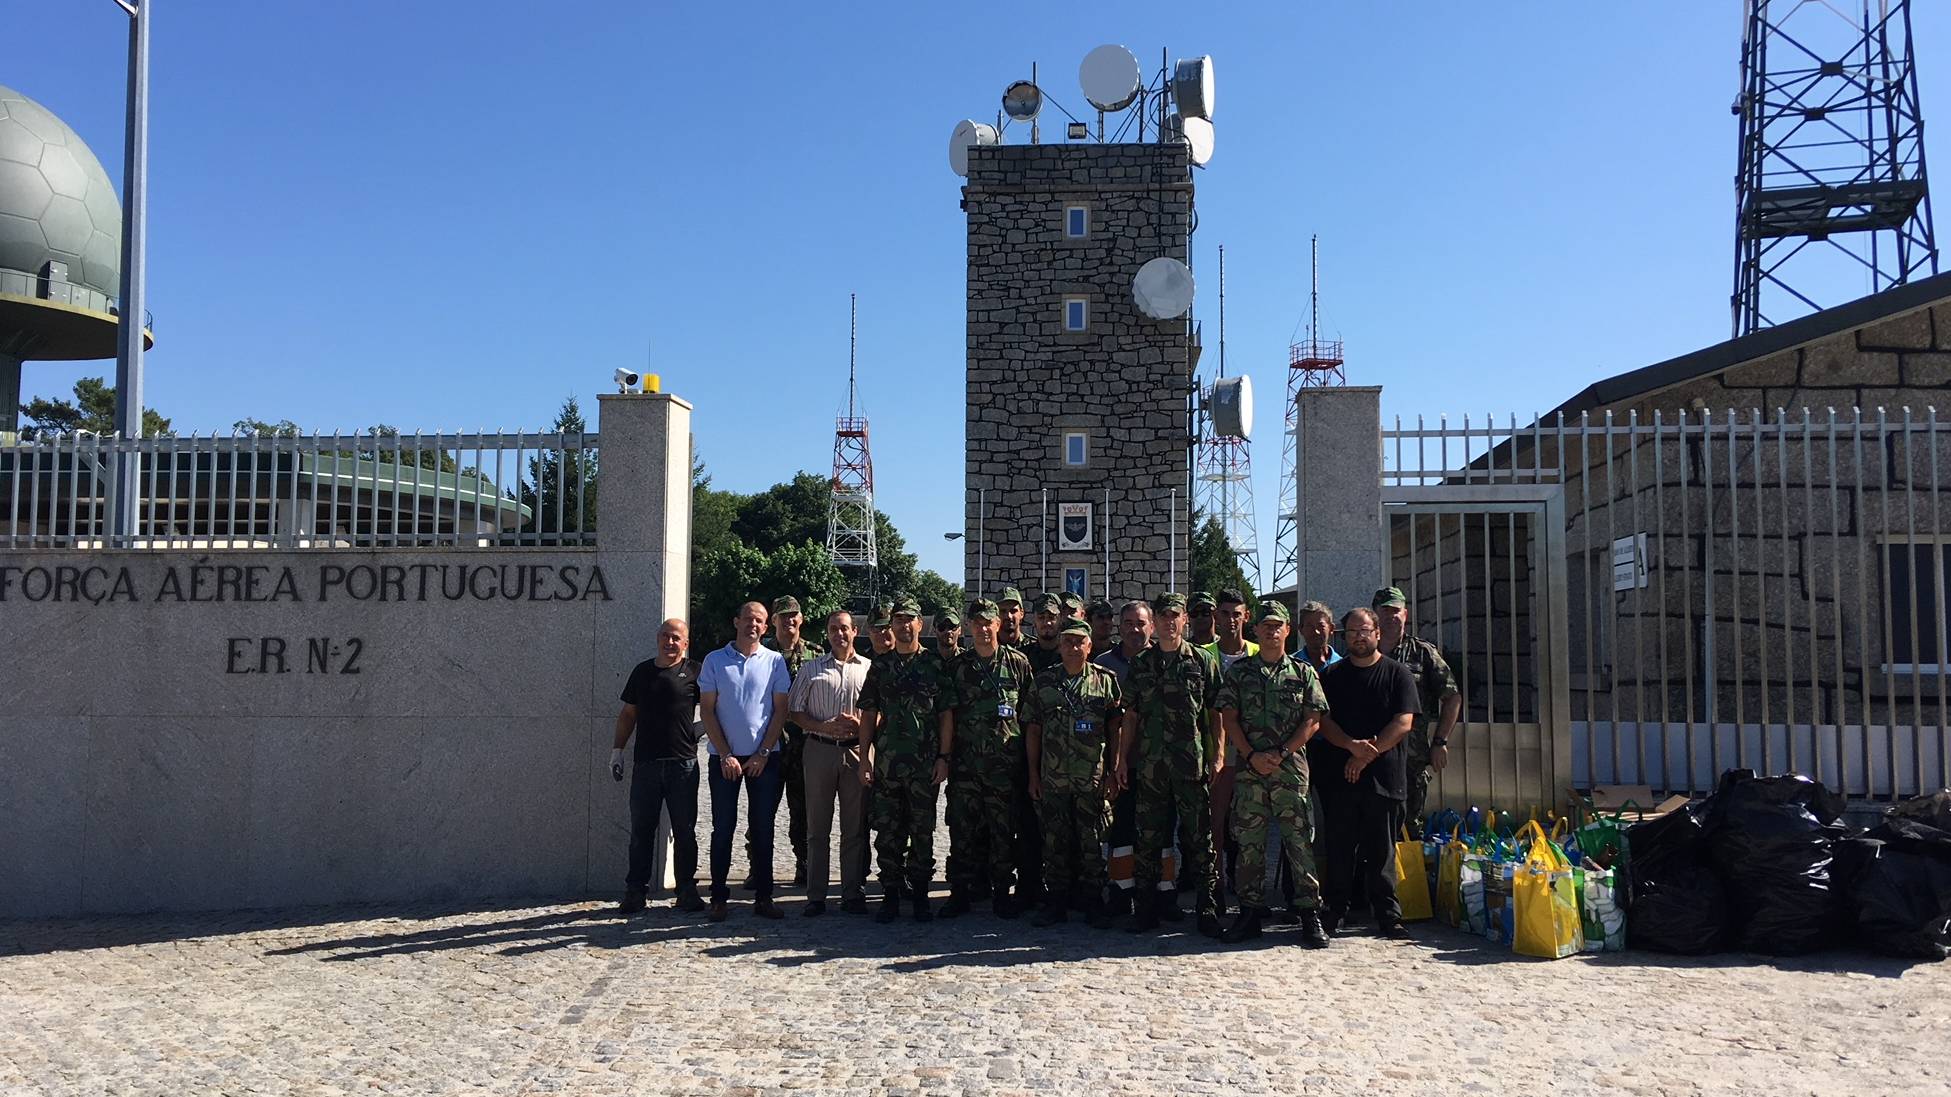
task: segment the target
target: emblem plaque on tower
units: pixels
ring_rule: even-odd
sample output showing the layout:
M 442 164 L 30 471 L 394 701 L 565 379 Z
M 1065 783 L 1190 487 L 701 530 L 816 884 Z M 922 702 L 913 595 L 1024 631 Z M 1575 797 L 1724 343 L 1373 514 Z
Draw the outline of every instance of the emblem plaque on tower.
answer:
M 1065 502 L 1058 504 L 1058 551 L 1090 550 L 1092 546 L 1092 502 Z

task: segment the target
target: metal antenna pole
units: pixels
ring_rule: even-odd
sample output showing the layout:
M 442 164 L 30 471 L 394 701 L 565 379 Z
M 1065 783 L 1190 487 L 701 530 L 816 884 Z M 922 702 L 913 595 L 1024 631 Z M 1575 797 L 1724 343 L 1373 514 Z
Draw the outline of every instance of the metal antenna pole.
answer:
M 121 275 L 117 341 L 117 430 L 130 449 L 118 449 L 114 460 L 115 492 L 112 533 L 126 543 L 136 535 L 140 466 L 132 441 L 143 436 L 144 380 L 143 345 L 146 310 L 146 209 L 148 142 L 148 101 L 151 0 L 120 4 L 130 17 L 124 160 L 124 229 L 121 250 Z
M 1311 308 L 1309 334 L 1311 340 L 1319 340 L 1318 315 L 1319 277 L 1318 244 L 1318 233 L 1311 237 Z
M 850 293 L 850 341 L 849 364 L 849 393 L 848 414 L 850 418 L 856 417 L 856 394 L 857 390 L 856 373 L 857 333 L 857 294 Z

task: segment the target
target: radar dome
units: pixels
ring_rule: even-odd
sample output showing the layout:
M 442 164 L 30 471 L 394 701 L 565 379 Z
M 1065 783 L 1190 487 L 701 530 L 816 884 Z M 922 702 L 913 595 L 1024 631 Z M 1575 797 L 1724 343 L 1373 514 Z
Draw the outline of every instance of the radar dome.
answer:
M 69 284 L 93 290 L 106 300 L 119 294 L 122 218 L 118 195 L 99 161 L 77 133 L 37 101 L 0 84 L 0 271 L 39 276 L 49 260 L 65 264 Z

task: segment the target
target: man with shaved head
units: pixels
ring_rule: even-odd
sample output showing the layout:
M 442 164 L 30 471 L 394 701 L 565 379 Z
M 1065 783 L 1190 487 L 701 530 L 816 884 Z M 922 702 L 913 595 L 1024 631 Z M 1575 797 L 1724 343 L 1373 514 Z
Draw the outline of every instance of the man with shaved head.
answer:
M 614 780 L 624 779 L 624 749 L 634 734 L 636 740 L 630 787 L 631 835 L 625 895 L 616 912 L 625 916 L 644 911 L 656 846 L 656 830 L 661 813 L 668 812 L 674 853 L 677 908 L 693 912 L 705 909 L 696 882 L 698 852 L 695 831 L 699 780 L 697 754 L 698 664 L 688 658 L 688 625 L 682 618 L 664 620 L 657 637 L 658 655 L 635 666 L 621 695 L 622 707 L 617 718 L 610 767 Z

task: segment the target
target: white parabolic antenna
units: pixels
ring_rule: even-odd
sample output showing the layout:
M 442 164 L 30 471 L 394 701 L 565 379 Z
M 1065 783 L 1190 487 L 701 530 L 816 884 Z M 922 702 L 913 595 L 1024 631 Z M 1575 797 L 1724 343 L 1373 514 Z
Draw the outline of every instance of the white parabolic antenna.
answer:
M 977 145 L 995 145 L 999 139 L 996 127 L 966 119 L 956 124 L 949 143 L 949 162 L 956 174 L 966 177 L 968 173 L 968 148 Z
M 1212 59 L 1209 55 L 1176 61 L 1172 86 L 1174 99 L 1179 113 L 1184 116 L 1211 120 L 1213 116 L 1214 84 Z
M 1241 375 L 1217 379 L 1211 389 L 1208 404 L 1208 409 L 1214 433 L 1219 437 L 1245 439 L 1250 437 L 1253 414 L 1251 377 Z
M 1003 95 L 1002 104 L 1005 115 L 1015 121 L 1025 121 L 1035 118 L 1039 112 L 1042 104 L 1042 96 L 1039 88 L 1031 81 L 1018 81 L 1008 86 Z
M 1213 156 L 1215 141 L 1215 131 L 1212 123 L 1204 118 L 1173 115 L 1168 120 L 1168 130 L 1176 129 L 1176 135 L 1186 143 L 1189 149 L 1189 160 L 1193 165 L 1205 166 Z
M 1191 306 L 1194 296 L 1194 282 L 1190 271 L 1182 261 L 1168 257 L 1157 257 L 1145 263 L 1134 276 L 1132 289 L 1134 301 L 1142 312 L 1155 319 L 1165 320 L 1183 316 Z
M 1109 44 L 1097 47 L 1087 54 L 1080 66 L 1079 79 L 1085 98 L 1102 111 L 1116 111 L 1125 108 L 1136 98 L 1141 88 L 1141 71 L 1135 55 L 1121 45 Z

